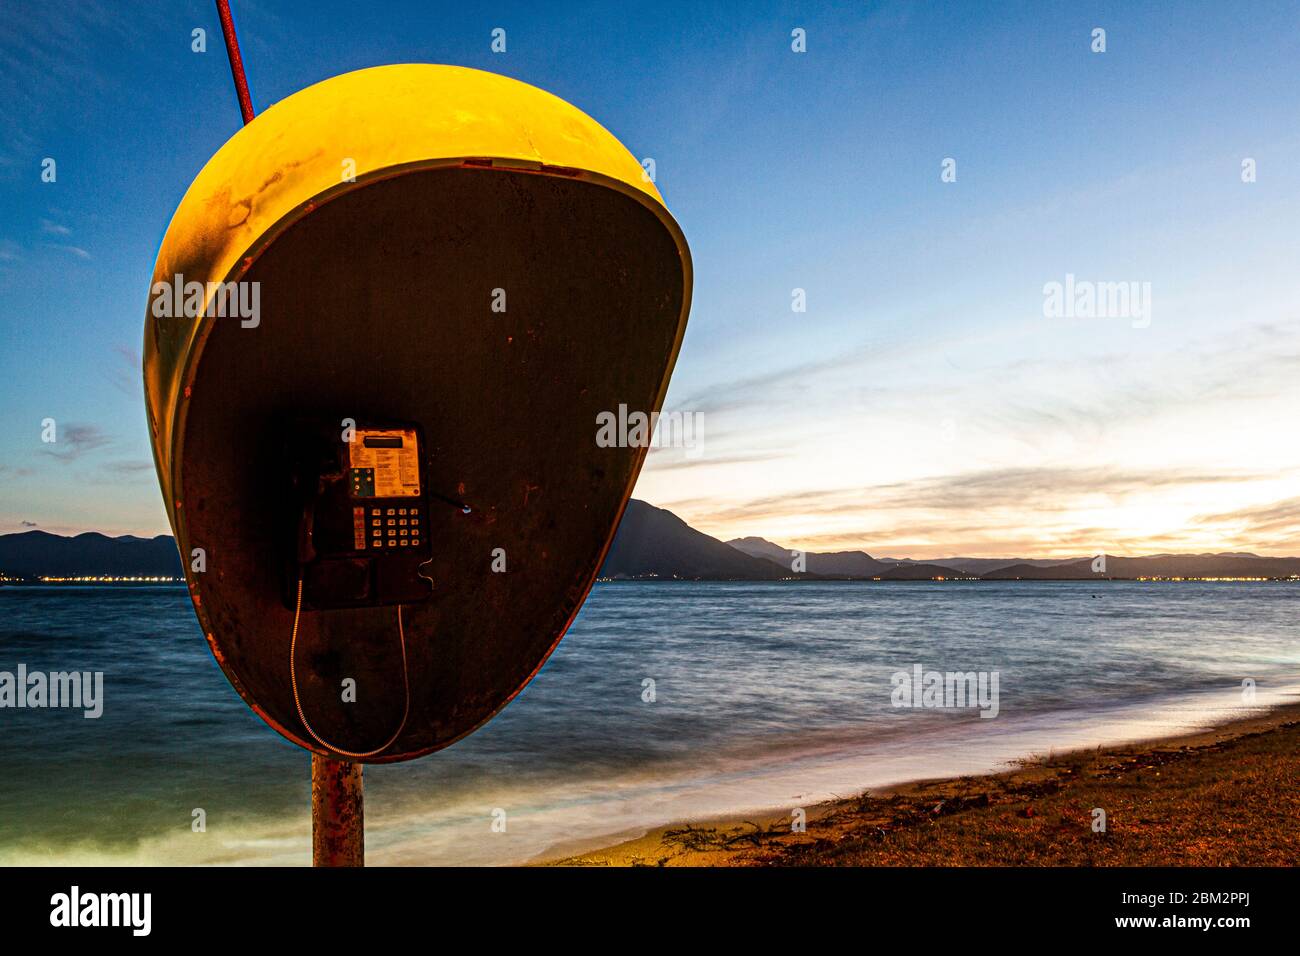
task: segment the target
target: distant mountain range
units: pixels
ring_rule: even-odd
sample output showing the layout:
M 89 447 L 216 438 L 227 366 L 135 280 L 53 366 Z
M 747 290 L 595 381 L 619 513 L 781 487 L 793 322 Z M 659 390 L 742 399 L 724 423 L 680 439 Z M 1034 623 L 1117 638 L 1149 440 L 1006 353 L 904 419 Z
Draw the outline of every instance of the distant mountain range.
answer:
M 1090 580 L 1160 578 L 1300 578 L 1300 558 L 1273 558 L 1238 552 L 1214 554 L 1162 554 L 1140 557 L 1105 556 L 1104 570 L 1094 571 L 1095 558 L 1046 559 L 953 557 L 934 562 L 873 557 L 862 551 L 792 553 L 790 549 L 758 537 L 743 537 L 724 542 L 697 531 L 669 511 L 632 499 L 599 574 L 606 579 L 745 580 L 749 581 L 800 580 Z M 181 565 L 173 537 L 162 535 L 150 539 L 128 536 L 110 537 L 94 532 L 68 537 L 37 531 L 0 535 L 0 575 L 8 579 L 95 577 L 181 577 Z
M 1274 558 L 1239 552 L 1211 554 L 1165 554 L 1137 557 L 1104 556 L 1104 562 L 1092 557 L 1057 559 L 1033 559 L 945 558 L 938 562 L 919 562 L 908 559 L 873 558 L 863 551 L 804 554 L 804 564 L 809 575 L 825 579 L 918 580 L 954 579 L 971 580 L 1095 580 L 1264 578 L 1283 579 L 1300 577 L 1300 558 Z M 755 536 L 730 540 L 728 544 L 748 554 L 790 566 L 796 552 Z
M 648 578 L 718 580 L 776 580 L 795 576 L 790 570 L 759 556 L 753 556 L 689 527 L 685 522 L 667 510 L 657 508 L 633 498 L 628 504 L 618 531 L 600 571 L 602 578 Z
M 167 535 L 145 538 L 130 536 L 110 537 L 93 531 L 70 537 L 35 530 L 21 533 L 0 535 L 0 572 L 11 577 L 74 577 L 89 576 L 138 577 L 151 576 L 182 577 L 182 570 L 179 554 L 173 536 Z
M 802 555 L 803 568 L 809 575 L 825 579 L 843 579 L 924 580 L 974 576 L 950 567 L 923 562 L 876 559 L 861 551 L 822 553 L 807 552 Z M 728 545 L 749 555 L 762 558 L 787 568 L 793 568 L 797 553 L 759 537 L 746 537 L 727 541 Z
M 1094 559 L 1089 558 L 1043 567 L 1017 563 L 992 570 L 981 576 L 987 580 L 1035 579 L 1059 580 L 1104 578 L 1121 579 L 1158 578 L 1288 578 L 1300 576 L 1300 558 L 1272 558 L 1240 553 L 1160 555 L 1131 558 L 1106 555 L 1104 572 L 1093 572 Z

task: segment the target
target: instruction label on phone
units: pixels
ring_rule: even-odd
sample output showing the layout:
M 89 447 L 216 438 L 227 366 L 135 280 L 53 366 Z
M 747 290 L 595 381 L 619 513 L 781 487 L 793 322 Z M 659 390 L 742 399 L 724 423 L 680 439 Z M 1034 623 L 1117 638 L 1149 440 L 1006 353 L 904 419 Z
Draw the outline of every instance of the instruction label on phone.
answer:
M 419 454 L 417 432 L 413 429 L 368 429 L 358 428 L 349 447 L 349 462 L 353 475 L 353 497 L 415 497 L 419 495 Z

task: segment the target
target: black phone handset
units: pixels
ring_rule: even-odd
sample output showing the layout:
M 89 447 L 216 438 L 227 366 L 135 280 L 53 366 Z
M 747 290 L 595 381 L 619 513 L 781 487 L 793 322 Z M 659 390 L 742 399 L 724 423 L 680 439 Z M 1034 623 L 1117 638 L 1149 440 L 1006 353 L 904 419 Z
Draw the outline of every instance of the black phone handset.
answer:
M 294 613 L 289 653 L 291 685 L 298 717 L 315 742 L 341 756 L 360 758 L 378 755 L 394 743 L 405 727 L 411 704 L 402 605 L 428 598 L 432 585 L 418 571 L 431 556 L 423 444 L 419 426 L 407 423 L 353 425 L 341 429 L 331 422 L 297 423 L 292 427 L 289 445 L 292 512 L 297 515 L 292 554 L 287 556 L 285 599 Z M 396 732 L 379 747 L 366 751 L 350 751 L 331 744 L 314 731 L 305 714 L 299 694 L 296 669 L 296 642 L 303 607 L 315 611 L 396 604 L 405 694 L 404 712 Z

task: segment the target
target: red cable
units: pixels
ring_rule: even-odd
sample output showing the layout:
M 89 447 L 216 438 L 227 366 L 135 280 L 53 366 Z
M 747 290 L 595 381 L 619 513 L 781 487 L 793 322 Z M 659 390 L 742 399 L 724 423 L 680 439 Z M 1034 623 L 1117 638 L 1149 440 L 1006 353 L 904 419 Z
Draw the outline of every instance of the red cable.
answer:
M 255 115 L 237 39 L 233 17 L 227 0 L 215 0 L 224 38 L 243 121 L 245 125 L 252 121 Z

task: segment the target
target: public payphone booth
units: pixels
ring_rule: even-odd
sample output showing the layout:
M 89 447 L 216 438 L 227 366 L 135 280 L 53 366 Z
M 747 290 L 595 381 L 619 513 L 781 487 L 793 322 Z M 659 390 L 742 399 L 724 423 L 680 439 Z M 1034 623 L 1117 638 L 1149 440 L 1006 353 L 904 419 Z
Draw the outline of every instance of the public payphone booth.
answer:
M 512 78 L 453 66 L 396 64 L 334 77 L 281 100 L 235 134 L 200 171 L 170 222 L 157 260 L 144 332 L 144 381 L 155 462 L 196 612 L 214 656 L 246 703 L 280 734 L 323 758 L 380 762 L 412 759 L 447 746 L 486 722 L 518 693 L 553 651 L 590 590 L 648 449 L 599 447 L 595 439 L 597 416 L 622 404 L 648 413 L 660 410 L 690 310 L 691 262 L 684 236 L 637 160 L 602 126 L 565 101 Z

